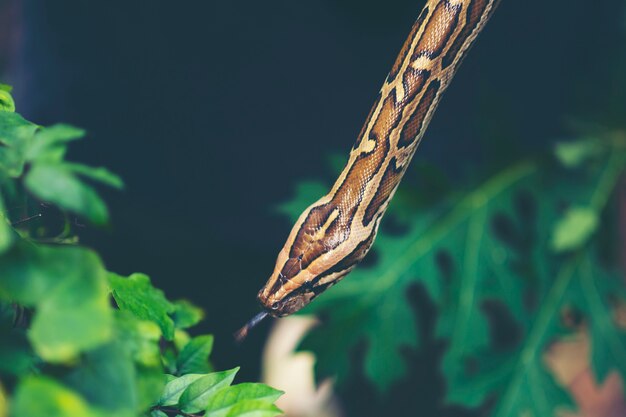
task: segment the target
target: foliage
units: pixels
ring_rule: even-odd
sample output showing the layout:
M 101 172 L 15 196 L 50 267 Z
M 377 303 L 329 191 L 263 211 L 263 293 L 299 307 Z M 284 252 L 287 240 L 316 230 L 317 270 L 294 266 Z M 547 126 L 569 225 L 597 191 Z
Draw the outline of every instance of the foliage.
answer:
M 0 417 L 65 417 L 206 415 L 223 417 L 279 415 L 280 411 L 273 403 L 283 393 L 261 384 L 232 384 L 238 369 L 214 373 L 209 358 L 214 343 L 211 335 L 190 336 L 187 330 L 202 320 L 204 312 L 185 300 L 172 302 L 141 273 L 123 277 L 108 271 L 96 252 L 79 245 L 72 231 L 75 214 L 98 226 L 108 222 L 108 209 L 89 182 L 122 188 L 122 181 L 107 170 L 65 161 L 68 143 L 83 137 L 86 132 L 67 125 L 57 125 L 45 128 L 27 121 L 15 112 L 9 88 L 0 87 Z M 42 222 L 37 212 L 39 205 L 52 203 L 63 212 L 65 220 L 60 234 L 51 233 L 52 226 Z
M 554 415 L 554 409 L 570 405 L 570 400 L 545 367 L 543 354 L 550 343 L 567 334 L 579 330 L 582 324 L 566 326 L 565 314 L 573 311 L 590 330 L 592 345 L 592 364 L 600 384 L 612 369 L 626 376 L 626 331 L 617 325 L 614 315 L 619 300 L 626 300 L 620 274 L 611 273 L 611 263 L 606 250 L 606 241 L 611 242 L 610 225 L 615 216 L 611 197 L 626 166 L 626 137 L 619 132 L 598 134 L 595 138 L 558 144 L 554 153 L 542 159 L 524 161 L 508 167 L 462 193 L 434 204 L 418 205 L 412 216 L 400 215 L 404 222 L 403 233 L 385 231 L 384 224 L 374 246 L 375 265 L 358 267 L 346 280 L 322 295 L 305 310 L 305 314 L 317 313 L 326 319 L 303 342 L 302 348 L 316 352 L 318 374 L 333 375 L 343 382 L 350 374 L 350 355 L 361 342 L 365 342 L 366 350 L 362 365 L 366 375 L 383 393 L 404 376 L 406 364 L 401 353 L 402 348 L 419 348 L 419 320 L 406 295 L 409 285 L 423 285 L 438 308 L 436 335 L 449 343 L 441 365 L 447 383 L 447 402 L 476 408 L 496 395 L 492 416 L 529 415 Z M 293 218 L 317 196 L 306 191 L 320 189 L 319 185 L 307 183 L 283 210 Z M 498 335 L 515 329 L 516 337 L 509 337 L 506 346 L 496 343 Z M 499 306 L 497 314 L 489 306 Z

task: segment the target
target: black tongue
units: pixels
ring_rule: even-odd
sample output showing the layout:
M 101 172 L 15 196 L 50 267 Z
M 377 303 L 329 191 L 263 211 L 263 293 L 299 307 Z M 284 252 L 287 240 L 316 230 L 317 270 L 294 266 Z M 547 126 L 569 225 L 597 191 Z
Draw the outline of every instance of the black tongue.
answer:
M 256 315 L 251 319 L 240 329 L 234 334 L 234 337 L 237 342 L 240 343 L 246 338 L 250 330 L 256 326 L 260 322 L 269 314 L 265 310 Z

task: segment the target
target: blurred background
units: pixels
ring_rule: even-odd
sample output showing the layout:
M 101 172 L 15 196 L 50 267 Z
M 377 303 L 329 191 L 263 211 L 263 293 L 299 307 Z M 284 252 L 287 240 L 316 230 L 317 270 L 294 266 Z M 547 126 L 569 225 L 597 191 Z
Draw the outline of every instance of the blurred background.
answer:
M 123 193 L 103 190 L 113 216 L 110 230 L 82 229 L 81 239 L 101 253 L 109 269 L 122 274 L 143 271 L 172 298 L 187 298 L 204 308 L 208 317 L 201 330 L 217 335 L 212 361 L 219 370 L 241 364 L 242 379 L 258 379 L 261 353 L 270 325 L 266 322 L 241 346 L 235 347 L 231 334 L 257 311 L 255 295 L 268 276 L 292 224 L 274 208 L 291 197 L 296 183 L 304 179 L 328 177 L 327 158 L 332 152 L 346 156 L 384 79 L 424 1 L 414 0 L 189 1 L 176 3 L 168 1 L 0 0 L 0 81 L 13 85 L 18 111 L 28 119 L 43 125 L 64 121 L 87 129 L 89 139 L 73 146 L 70 158 L 89 164 L 106 166 L 123 177 L 127 186 Z M 614 74 L 626 59 L 626 1 L 608 0 L 597 3 L 581 0 L 533 3 L 504 0 L 449 89 L 415 158 L 435 165 L 452 178 L 470 174 L 476 166 L 506 160 L 517 153 L 545 149 L 551 140 L 569 136 L 571 119 L 616 120 L 610 100 L 619 100 Z M 371 396 L 363 404 L 383 406 L 388 399 Z M 356 384 L 347 399 L 367 389 Z M 447 410 L 449 416 L 471 415 L 459 410 Z

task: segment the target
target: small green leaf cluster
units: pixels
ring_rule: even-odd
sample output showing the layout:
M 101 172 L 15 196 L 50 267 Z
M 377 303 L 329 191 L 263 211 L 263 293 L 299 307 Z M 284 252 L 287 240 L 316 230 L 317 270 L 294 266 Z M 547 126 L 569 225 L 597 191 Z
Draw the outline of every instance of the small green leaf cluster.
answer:
M 248 383 L 232 385 L 237 369 L 215 373 L 209 359 L 213 345 L 213 335 L 192 336 L 186 330 L 203 320 L 204 311 L 187 301 L 169 301 L 144 273 L 124 277 L 108 271 L 96 252 L 79 245 L 73 231 L 73 216 L 78 216 L 98 226 L 108 223 L 108 210 L 91 183 L 97 183 L 122 188 L 122 181 L 108 170 L 65 161 L 68 143 L 84 136 L 84 131 L 65 125 L 44 127 L 33 124 L 14 112 L 15 106 L 8 87 L 0 86 L 0 417 L 97 417 L 108 416 L 131 417 L 158 417 L 169 416 L 272 417 L 281 413 L 274 403 L 282 393 L 265 385 Z M 58 234 L 35 214 L 41 204 L 55 205 L 64 215 L 64 224 Z
M 592 367 L 600 385 L 610 371 L 619 372 L 626 381 L 626 331 L 617 324 L 616 309 L 626 301 L 623 274 L 615 272 L 618 259 L 610 256 L 617 244 L 613 230 L 617 215 L 613 198 L 626 167 L 626 139 L 622 131 L 599 132 L 592 138 L 559 143 L 554 151 L 542 158 L 524 160 L 469 186 L 469 191 L 458 191 L 432 204 L 418 204 L 412 216 L 402 215 L 402 231 L 386 232 L 385 219 L 373 250 L 376 254 L 373 265 L 360 267 L 304 310 L 305 314 L 322 312 L 327 320 L 306 338 L 301 346 L 317 355 L 316 369 L 321 376 L 335 375 L 341 383 L 351 375 L 350 352 L 365 341 L 366 350 L 362 364 L 365 376 L 383 393 L 408 375 L 402 349 L 420 347 L 420 320 L 406 293 L 409 286 L 422 285 L 435 304 L 438 311 L 433 338 L 448 343 L 441 367 L 446 383 L 446 402 L 474 408 L 496 398 L 491 416 L 531 415 L 552 416 L 557 408 L 570 405 L 570 400 L 546 367 L 542 355 L 553 341 L 586 327 L 591 335 Z M 297 198 L 282 209 L 293 218 L 319 195 L 320 186 L 308 182 L 299 187 Z M 500 334 L 518 334 L 508 338 L 504 347 L 497 342 Z M 566 313 L 578 318 L 575 326 L 564 319 Z M 400 195 L 420 196 L 414 191 L 400 190 Z M 392 208 L 391 216 L 408 211 Z M 408 198 L 391 204 L 405 204 Z

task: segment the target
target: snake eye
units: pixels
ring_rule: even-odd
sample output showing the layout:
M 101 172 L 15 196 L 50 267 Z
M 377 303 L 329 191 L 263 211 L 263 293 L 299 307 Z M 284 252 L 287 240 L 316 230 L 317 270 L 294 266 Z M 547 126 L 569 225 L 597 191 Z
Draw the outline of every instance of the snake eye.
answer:
M 279 306 L 279 303 L 278 302 L 274 302 L 271 306 L 272 311 L 273 310 L 277 310 Z

